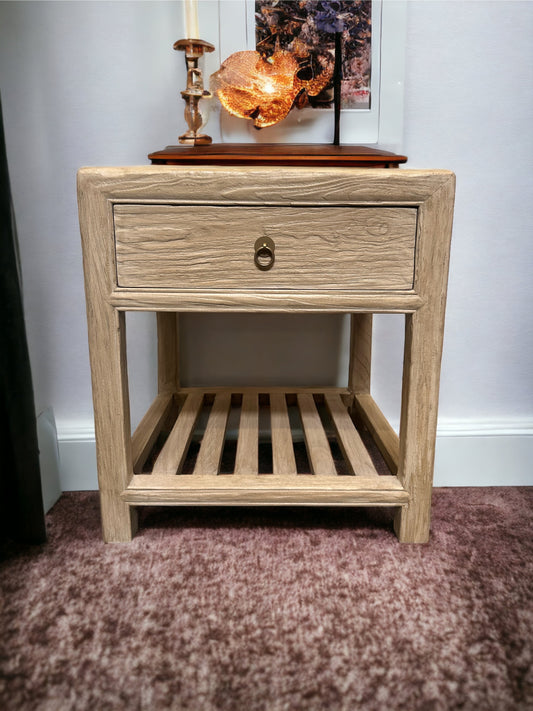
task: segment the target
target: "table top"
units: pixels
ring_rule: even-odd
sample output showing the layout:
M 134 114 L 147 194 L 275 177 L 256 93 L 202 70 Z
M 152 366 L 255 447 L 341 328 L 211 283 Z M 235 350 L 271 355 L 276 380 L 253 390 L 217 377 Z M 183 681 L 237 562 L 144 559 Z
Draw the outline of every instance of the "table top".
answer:
M 306 166 L 341 166 L 387 168 L 398 167 L 400 163 L 407 163 L 407 157 L 384 150 L 365 146 L 345 145 L 337 146 L 329 144 L 238 144 L 227 143 L 197 146 L 185 145 L 168 146 L 164 149 L 148 154 L 152 164 L 181 165 L 283 165 Z

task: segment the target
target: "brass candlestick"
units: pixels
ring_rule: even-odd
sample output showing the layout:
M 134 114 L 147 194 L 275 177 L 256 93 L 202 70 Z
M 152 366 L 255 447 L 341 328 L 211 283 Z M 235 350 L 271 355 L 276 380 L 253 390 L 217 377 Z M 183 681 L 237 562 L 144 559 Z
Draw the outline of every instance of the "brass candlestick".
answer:
M 199 107 L 199 100 L 213 96 L 209 91 L 204 89 L 202 71 L 198 66 L 199 59 L 206 53 L 214 51 L 214 46 L 206 41 L 195 39 L 182 39 L 174 43 L 174 49 L 184 51 L 187 70 L 187 88 L 180 92 L 186 103 L 184 114 L 189 129 L 179 137 L 179 143 L 193 145 L 206 145 L 212 143 L 212 138 L 205 134 L 198 133 L 204 122 Z

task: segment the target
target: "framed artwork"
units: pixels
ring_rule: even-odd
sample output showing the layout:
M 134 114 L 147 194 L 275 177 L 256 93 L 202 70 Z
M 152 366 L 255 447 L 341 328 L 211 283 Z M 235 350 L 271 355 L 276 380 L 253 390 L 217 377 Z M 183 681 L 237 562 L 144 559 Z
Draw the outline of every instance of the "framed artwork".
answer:
M 221 62 L 233 53 L 244 50 L 258 50 L 268 56 L 278 49 L 286 49 L 296 54 L 304 77 L 314 76 L 334 62 L 335 31 L 342 32 L 342 66 L 340 139 L 343 144 L 379 144 L 391 149 L 398 149 L 401 140 L 403 107 L 403 75 L 405 40 L 405 1 L 396 0 L 219 0 L 219 42 Z M 221 111 L 221 137 L 224 142 L 332 143 L 334 127 L 331 85 L 316 98 L 307 97 L 302 108 L 294 108 L 280 124 L 257 131 L 248 120 L 232 117 L 225 111 Z
M 298 77 L 312 80 L 326 72 L 328 76 L 333 73 L 335 58 L 335 35 L 339 32 L 341 37 L 342 58 L 341 105 L 344 109 L 363 110 L 370 108 L 372 74 L 376 75 L 376 67 L 372 70 L 372 64 L 379 63 L 379 53 L 372 57 L 372 0 L 301 0 L 297 2 L 290 0 L 254 0 L 255 48 L 270 57 L 277 50 L 289 51 L 296 56 L 300 67 Z M 316 96 L 306 96 L 305 101 L 312 108 L 332 108 L 333 77 L 327 87 Z

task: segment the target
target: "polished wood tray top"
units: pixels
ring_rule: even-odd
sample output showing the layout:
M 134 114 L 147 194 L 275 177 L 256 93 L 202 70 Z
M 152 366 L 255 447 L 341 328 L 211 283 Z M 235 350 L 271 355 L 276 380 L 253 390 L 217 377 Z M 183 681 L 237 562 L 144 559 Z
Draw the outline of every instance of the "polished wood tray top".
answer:
M 228 143 L 200 146 L 185 145 L 169 146 L 162 150 L 151 153 L 147 156 L 153 164 L 162 164 L 173 165 L 182 164 L 199 165 L 203 164 L 218 165 L 268 165 L 325 166 L 378 167 L 390 168 L 406 162 L 408 157 L 383 150 L 364 146 L 317 144 L 235 144 Z

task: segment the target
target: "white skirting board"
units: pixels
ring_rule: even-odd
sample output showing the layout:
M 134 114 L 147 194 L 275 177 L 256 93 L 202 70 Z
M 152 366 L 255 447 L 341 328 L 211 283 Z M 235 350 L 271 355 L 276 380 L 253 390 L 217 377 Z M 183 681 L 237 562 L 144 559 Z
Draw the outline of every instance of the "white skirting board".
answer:
M 438 487 L 481 486 L 533 486 L 533 423 L 526 421 L 475 422 L 470 421 L 449 421 L 439 426 L 437 440 L 434 485 Z M 94 431 L 91 425 L 77 426 L 58 425 L 58 439 L 60 459 L 60 483 L 62 491 L 94 490 L 98 488 L 97 483 Z
M 40 412 L 37 417 L 37 431 L 42 493 L 44 512 L 48 512 L 61 495 L 60 468 L 60 463 L 56 427 L 54 416 L 53 409 L 49 407 Z

